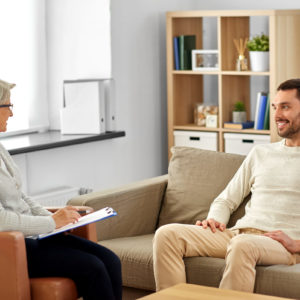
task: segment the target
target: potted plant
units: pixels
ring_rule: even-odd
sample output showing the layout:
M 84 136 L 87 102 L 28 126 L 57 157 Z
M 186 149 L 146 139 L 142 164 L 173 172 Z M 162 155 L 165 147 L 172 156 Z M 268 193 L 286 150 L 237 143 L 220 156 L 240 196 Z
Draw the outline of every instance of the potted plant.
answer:
M 247 47 L 249 51 L 250 56 L 250 60 L 251 70 L 254 71 L 268 71 L 269 69 L 269 37 L 264 34 L 260 34 L 262 35 L 257 35 L 255 36 L 247 42 Z
M 234 105 L 234 111 L 233 109 L 232 119 L 234 123 L 241 123 L 246 122 L 247 118 L 246 114 L 245 105 L 243 102 L 239 101 L 237 101 Z

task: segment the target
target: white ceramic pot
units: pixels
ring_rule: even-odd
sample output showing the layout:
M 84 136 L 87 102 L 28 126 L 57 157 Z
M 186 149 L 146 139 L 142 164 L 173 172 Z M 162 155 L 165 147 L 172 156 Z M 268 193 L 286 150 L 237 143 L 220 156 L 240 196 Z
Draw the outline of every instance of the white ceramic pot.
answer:
M 251 51 L 249 52 L 250 56 L 250 60 L 251 70 L 253 71 L 260 72 L 265 71 L 269 71 L 269 52 L 259 51 Z
M 239 123 L 246 122 L 247 120 L 246 112 L 244 111 L 233 111 L 232 114 L 232 119 L 234 123 Z

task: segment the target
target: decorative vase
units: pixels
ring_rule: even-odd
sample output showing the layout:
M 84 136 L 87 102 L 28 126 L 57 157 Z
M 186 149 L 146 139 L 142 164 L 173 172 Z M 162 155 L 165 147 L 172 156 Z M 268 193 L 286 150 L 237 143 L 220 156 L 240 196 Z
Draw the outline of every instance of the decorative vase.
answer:
M 251 51 L 249 52 L 250 56 L 250 60 L 251 70 L 256 72 L 269 71 L 269 52 L 261 51 Z
M 246 122 L 247 120 L 246 112 L 244 111 L 233 111 L 232 114 L 232 119 L 234 123 L 239 123 Z

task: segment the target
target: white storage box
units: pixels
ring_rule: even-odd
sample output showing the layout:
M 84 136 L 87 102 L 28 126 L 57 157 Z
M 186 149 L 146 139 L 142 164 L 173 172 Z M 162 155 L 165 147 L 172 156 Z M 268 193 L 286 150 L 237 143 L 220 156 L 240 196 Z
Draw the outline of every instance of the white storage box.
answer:
M 217 151 L 217 133 L 215 132 L 209 132 L 189 131 L 185 131 L 177 130 L 175 131 L 174 132 L 174 142 L 175 146 L 180 146 L 191 147 L 209 150 Z
M 247 155 L 253 146 L 259 144 L 263 144 L 270 143 L 270 136 L 268 135 L 264 135 L 242 134 L 230 133 L 226 133 L 224 134 L 225 144 L 225 152 L 228 153 Z

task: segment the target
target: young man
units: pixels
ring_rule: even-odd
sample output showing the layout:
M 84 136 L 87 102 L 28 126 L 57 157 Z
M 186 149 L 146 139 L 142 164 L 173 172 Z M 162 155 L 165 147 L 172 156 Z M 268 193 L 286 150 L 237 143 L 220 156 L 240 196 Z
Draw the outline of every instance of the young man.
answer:
M 186 277 L 183 257 L 204 256 L 226 258 L 226 267 L 220 284 L 220 288 L 253 292 L 255 281 L 255 265 L 285 264 L 290 265 L 300 262 L 300 231 L 300 85 L 300 79 L 292 79 L 284 82 L 278 87 L 276 97 L 272 102 L 278 134 L 284 139 L 279 142 L 266 145 L 259 145 L 253 148 L 223 192 L 213 201 L 206 220 L 197 221 L 195 225 L 175 224 L 168 224 L 158 229 L 154 238 L 154 272 L 157 290 L 163 289 L 178 283 L 186 282 Z M 227 229 L 226 225 L 232 212 L 236 210 L 243 200 L 251 192 L 251 200 L 246 207 L 246 213 L 236 224 L 233 228 Z

